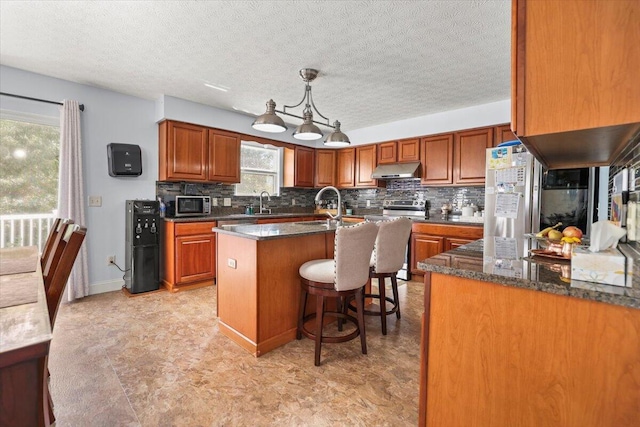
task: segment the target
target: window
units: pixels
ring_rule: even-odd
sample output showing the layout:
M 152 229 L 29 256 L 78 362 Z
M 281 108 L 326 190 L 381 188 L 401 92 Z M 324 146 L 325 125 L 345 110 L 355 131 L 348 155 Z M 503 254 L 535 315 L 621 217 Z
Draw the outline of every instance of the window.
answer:
M 19 214 L 51 214 L 53 210 L 57 209 L 58 182 L 59 146 L 59 127 L 57 118 L 3 111 L 0 115 L 0 215 Z
M 262 144 L 248 141 L 241 141 L 241 182 L 235 186 L 235 195 L 240 196 L 254 196 L 259 195 L 262 191 L 266 191 L 271 195 L 279 195 L 281 179 L 282 161 L 282 149 L 277 147 Z

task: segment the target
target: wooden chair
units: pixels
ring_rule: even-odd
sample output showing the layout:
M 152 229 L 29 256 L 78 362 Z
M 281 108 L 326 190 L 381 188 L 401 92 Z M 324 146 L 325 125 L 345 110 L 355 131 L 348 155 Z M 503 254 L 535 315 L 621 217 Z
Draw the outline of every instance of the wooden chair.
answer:
M 336 229 L 334 259 L 325 259 L 308 261 L 299 268 L 299 273 L 301 277 L 301 291 L 296 339 L 301 339 L 302 335 L 315 340 L 315 365 L 320 366 L 321 342 L 329 342 L 333 343 L 349 341 L 360 334 L 362 353 L 367 354 L 363 307 L 363 299 L 364 287 L 369 279 L 369 264 L 378 229 L 374 223 L 367 222 L 341 228 Z M 352 322 L 358 327 L 349 334 L 340 336 L 322 336 L 325 315 L 336 317 L 339 321 L 346 320 Z M 347 313 L 340 308 L 336 311 L 326 311 L 325 304 L 325 298 L 335 298 L 339 301 L 346 300 L 354 296 L 358 307 L 358 315 L 357 319 Z M 305 311 L 308 293 L 316 296 L 316 312 L 305 316 Z M 305 328 L 305 323 L 315 318 L 315 332 Z
M 67 219 L 60 219 L 54 232 L 54 236 L 52 237 L 52 241 L 48 249 L 48 253 L 45 260 L 43 253 L 43 267 L 42 265 L 43 278 L 45 290 L 47 290 L 50 285 L 50 283 L 56 268 L 61 258 L 66 243 L 63 238 L 67 229 L 73 224 L 73 220 Z
M 61 297 L 74 264 L 78 253 L 86 235 L 86 228 L 71 223 L 65 230 L 62 240 L 64 241 L 62 254 L 50 280 L 50 284 L 46 292 L 46 296 L 51 326 L 53 330 L 55 320 Z
M 44 272 L 45 265 L 53 246 L 53 243 L 58 233 L 58 229 L 59 225 L 63 218 L 55 218 L 49 230 L 48 236 L 42 251 L 41 260 L 41 267 Z
M 86 235 L 86 228 L 73 224 L 70 222 L 61 224 L 61 228 L 58 233 L 59 239 L 54 252 L 57 252 L 55 265 L 50 265 L 49 276 L 49 285 L 47 286 L 45 281 L 45 290 L 51 329 L 53 330 L 59 304 L 70 274 L 82 244 Z M 48 368 L 48 356 L 43 358 L 40 367 L 42 374 L 42 402 L 47 420 L 44 425 L 55 423 L 54 407 L 49 390 L 49 380 L 50 374 Z

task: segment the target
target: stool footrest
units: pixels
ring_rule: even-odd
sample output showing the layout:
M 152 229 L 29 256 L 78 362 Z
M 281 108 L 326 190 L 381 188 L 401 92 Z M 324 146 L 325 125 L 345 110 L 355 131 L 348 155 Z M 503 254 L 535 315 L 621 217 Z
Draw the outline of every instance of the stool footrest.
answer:
M 322 342 L 331 343 L 339 343 L 352 340 L 361 334 L 358 328 L 358 322 L 356 318 L 350 315 L 331 311 L 325 311 L 323 315 L 327 316 L 328 315 L 355 323 L 356 329 L 349 334 L 337 336 L 328 336 L 322 335 L 321 338 Z M 311 313 L 303 318 L 303 325 L 300 332 L 308 338 L 315 340 L 316 334 L 307 329 L 304 325 L 307 322 L 317 317 L 315 313 Z

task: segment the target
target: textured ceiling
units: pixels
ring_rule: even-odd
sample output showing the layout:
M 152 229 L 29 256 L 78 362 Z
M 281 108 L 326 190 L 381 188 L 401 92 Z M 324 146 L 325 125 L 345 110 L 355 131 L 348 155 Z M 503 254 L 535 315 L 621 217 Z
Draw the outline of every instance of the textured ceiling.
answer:
M 312 84 L 315 104 L 323 115 L 340 120 L 345 131 L 509 98 L 510 72 L 510 0 L 413 1 L 23 1 L 0 1 L 0 64 L 153 100 L 164 94 L 226 109 L 238 109 L 261 115 L 268 99 L 272 97 L 278 106 L 298 104 L 304 92 L 304 85 L 298 76 L 298 69 L 307 67 L 320 69 L 320 75 Z M 205 87 L 205 83 L 227 87 L 228 93 Z

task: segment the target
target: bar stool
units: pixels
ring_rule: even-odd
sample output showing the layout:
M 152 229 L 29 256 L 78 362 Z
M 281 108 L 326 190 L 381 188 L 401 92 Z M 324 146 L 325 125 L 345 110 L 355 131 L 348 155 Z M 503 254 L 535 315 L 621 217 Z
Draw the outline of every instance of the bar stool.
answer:
M 296 339 L 301 339 L 303 335 L 315 341 L 315 366 L 320 366 L 321 342 L 336 343 L 350 341 L 360 334 L 362 353 L 367 354 L 363 309 L 363 301 L 364 287 L 368 280 L 370 260 L 378 230 L 374 223 L 361 223 L 353 226 L 340 227 L 336 230 L 334 258 L 308 261 L 299 268 L 299 272 L 301 279 L 301 290 L 298 321 Z M 325 315 L 352 322 L 358 327 L 349 334 L 340 336 L 322 336 Z M 334 298 L 338 300 L 338 307 L 342 307 L 339 301 L 355 297 L 359 309 L 357 319 L 339 309 L 335 311 L 326 311 L 325 306 L 325 298 Z M 308 294 L 316 295 L 316 312 L 305 316 L 305 311 Z M 315 332 L 305 328 L 305 322 L 315 318 Z
M 401 316 L 396 275 L 402 267 L 405 260 L 406 249 L 411 231 L 412 222 L 409 218 L 401 217 L 393 220 L 377 222 L 378 232 L 370 264 L 370 278 L 378 278 L 378 294 L 365 294 L 364 297 L 378 299 L 380 303 L 380 311 L 364 309 L 364 315 L 380 316 L 382 335 L 387 335 L 387 321 L 386 316 L 395 313 L 398 320 Z M 387 278 L 391 279 L 393 298 L 386 296 L 385 287 Z M 392 303 L 392 308 L 387 310 L 386 302 Z M 350 305 L 351 310 L 357 310 L 356 306 Z

